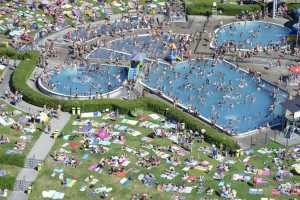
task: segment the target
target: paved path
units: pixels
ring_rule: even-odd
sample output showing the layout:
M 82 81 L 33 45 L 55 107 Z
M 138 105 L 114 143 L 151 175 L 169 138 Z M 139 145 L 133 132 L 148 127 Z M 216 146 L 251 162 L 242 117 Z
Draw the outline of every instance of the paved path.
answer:
M 20 171 L 16 179 L 15 183 L 14 190 L 9 197 L 9 199 L 14 200 L 27 200 L 28 198 L 24 192 L 30 184 L 34 182 L 38 175 L 38 172 L 34 169 L 37 164 L 45 160 L 47 156 L 55 142 L 50 136 L 50 135 L 45 133 L 41 133 L 40 137 L 36 142 L 27 156 L 25 162 L 25 166 Z M 70 118 L 70 113 L 62 112 L 58 118 L 53 118 L 50 122 L 51 130 L 54 131 L 56 130 L 61 131 Z M 6 68 L 3 77 L 4 79 L 0 85 L 0 96 L 4 97 L 5 90 L 9 89 L 9 81 L 11 76 L 13 72 L 13 68 Z M 18 109 L 28 113 L 41 111 L 42 109 L 36 106 L 29 104 L 24 101 L 20 101 L 14 108 Z

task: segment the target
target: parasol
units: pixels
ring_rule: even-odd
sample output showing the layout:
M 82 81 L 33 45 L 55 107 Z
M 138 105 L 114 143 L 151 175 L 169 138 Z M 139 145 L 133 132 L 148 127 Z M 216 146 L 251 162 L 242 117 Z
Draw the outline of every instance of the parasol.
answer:
M 101 139 L 103 139 L 101 140 L 105 139 L 109 137 L 109 135 L 104 129 L 100 129 L 98 132 L 97 136 Z
M 290 67 L 287 69 L 291 72 L 295 73 L 296 74 L 300 74 L 300 66 L 295 65 Z

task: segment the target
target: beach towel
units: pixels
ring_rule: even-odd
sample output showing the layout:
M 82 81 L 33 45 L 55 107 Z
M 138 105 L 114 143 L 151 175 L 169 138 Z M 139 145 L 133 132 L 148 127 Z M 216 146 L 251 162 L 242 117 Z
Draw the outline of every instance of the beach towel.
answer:
M 256 184 L 261 185 L 266 185 L 267 183 L 267 181 L 261 178 L 257 178 L 256 180 Z
M 63 199 L 64 197 L 64 193 L 58 192 L 54 190 L 49 190 L 47 191 L 42 191 L 42 197 L 44 198 L 48 198 L 56 200 Z
M 135 137 L 141 135 L 142 133 L 138 131 L 132 130 L 133 131 L 129 131 L 129 133 L 127 133 Z
M 134 126 L 136 126 L 138 123 L 138 121 L 134 120 L 127 119 L 123 119 L 121 122 L 121 123 L 128 124 Z
M 81 113 L 81 118 L 88 118 L 97 117 L 101 117 L 101 112 L 88 112 L 86 113 Z
M 126 184 L 127 186 L 129 181 L 128 178 L 124 178 L 126 177 L 122 178 L 120 181 L 120 184 L 125 186 Z
M 159 120 L 161 118 L 158 114 L 152 113 L 154 114 L 151 114 L 148 116 L 154 120 Z
M 67 178 L 66 181 L 65 187 L 69 187 L 70 188 L 74 186 L 77 181 L 77 180 L 69 178 Z
M 0 177 L 3 177 L 7 175 L 6 171 L 4 170 L 0 170 Z
M 258 172 L 257 172 L 259 176 L 270 176 L 271 174 L 270 170 L 265 169 L 263 170 L 258 170 Z
M 98 144 L 100 145 L 107 146 L 111 145 L 111 142 L 107 141 L 103 140 L 105 141 L 99 141 Z
M 125 177 L 127 175 L 125 171 L 121 171 L 123 172 L 118 172 L 114 173 L 115 176 L 120 177 Z
M 89 156 L 89 154 L 87 153 L 82 156 L 82 160 L 87 160 Z
M 277 189 L 272 189 L 271 192 L 272 196 L 276 196 L 280 195 L 280 191 Z
M 263 189 L 251 188 L 250 187 L 248 193 L 254 195 L 259 195 L 263 194 Z

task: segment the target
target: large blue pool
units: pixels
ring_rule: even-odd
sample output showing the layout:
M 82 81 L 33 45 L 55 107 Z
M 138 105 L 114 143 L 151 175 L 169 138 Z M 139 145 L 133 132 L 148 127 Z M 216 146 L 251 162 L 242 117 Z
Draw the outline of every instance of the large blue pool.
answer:
M 213 46 L 218 47 L 228 42 L 232 42 L 236 45 L 238 49 L 253 49 L 258 45 L 261 47 L 266 47 L 270 45 L 274 45 L 274 44 L 282 46 L 286 45 L 286 37 L 290 34 L 290 29 L 287 28 L 280 25 L 265 22 L 257 21 L 242 21 L 238 22 L 231 23 L 221 27 L 215 31 L 215 37 L 213 42 Z
M 163 63 L 155 64 L 147 70 L 144 83 L 153 89 L 160 90 L 167 96 L 178 99 L 180 103 L 186 106 L 192 106 L 199 114 L 230 132 L 239 133 L 243 133 L 264 126 L 278 123 L 283 113 L 283 108 L 279 104 L 287 98 L 287 94 L 270 84 L 264 81 L 259 82 L 255 77 L 248 74 L 223 61 L 221 61 L 213 67 L 212 60 L 205 60 L 201 61 L 183 62 L 171 67 Z
M 62 69 L 60 72 L 52 71 L 50 78 L 48 81 L 48 86 L 53 92 L 64 95 L 77 96 L 86 96 L 95 95 L 96 93 L 103 94 L 114 90 L 120 87 L 126 78 L 126 67 L 119 67 L 103 65 L 99 66 L 92 65 L 87 67 L 88 66 L 76 67 L 72 68 L 70 67 Z
M 145 62 L 145 67 L 142 74 L 142 82 L 148 87 L 153 90 L 159 91 L 168 97 L 175 98 L 185 107 L 193 107 L 199 115 L 216 124 L 229 132 L 241 134 L 269 124 L 273 125 L 279 122 L 283 113 L 283 109 L 280 104 L 287 98 L 287 94 L 276 87 L 247 73 L 224 61 L 220 61 L 214 65 L 211 59 L 185 61 L 172 66 L 165 63 L 156 61 L 152 62 L 146 59 Z M 124 67 L 104 66 L 87 66 L 75 68 L 67 68 L 62 70 L 58 73 L 53 72 L 48 82 L 53 91 L 64 95 L 75 94 L 88 96 L 97 92 L 104 93 L 111 91 L 119 87 L 126 78 L 126 71 Z M 135 39 L 130 38 L 126 38 L 122 40 L 116 40 L 111 43 L 110 49 L 100 48 L 92 52 L 89 56 L 90 58 L 107 59 L 129 59 L 135 52 L 144 52 L 148 58 L 154 56 L 161 58 L 163 57 L 164 42 L 168 39 L 163 36 L 163 40 L 144 35 Z

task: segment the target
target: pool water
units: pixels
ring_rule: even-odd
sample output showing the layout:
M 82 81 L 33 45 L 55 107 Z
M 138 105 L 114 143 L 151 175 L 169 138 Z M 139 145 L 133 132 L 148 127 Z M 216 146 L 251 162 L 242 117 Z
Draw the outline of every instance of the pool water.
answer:
M 127 78 L 126 73 L 126 67 L 119 67 L 104 65 L 98 66 L 92 65 L 90 66 L 78 67 L 72 68 L 68 67 L 63 69 L 58 73 L 53 71 L 51 74 L 51 77 L 48 82 L 52 86 L 51 90 L 54 92 L 65 95 L 69 95 L 86 96 L 95 95 L 97 92 L 103 94 L 114 90 L 120 87 L 125 79 Z
M 225 62 L 221 61 L 213 67 L 211 59 L 202 61 L 182 62 L 173 67 L 160 63 L 149 68 L 148 76 L 146 75 L 143 81 L 151 88 L 162 91 L 166 96 L 177 98 L 181 104 L 188 106 L 192 106 L 199 114 L 230 132 L 239 133 L 243 133 L 257 128 L 269 124 L 271 125 L 277 123 L 283 113 L 283 108 L 279 104 L 287 98 L 287 94 L 281 90 L 264 81 L 259 84 L 256 78 L 236 68 L 232 65 Z M 270 111 L 271 104 L 275 105 L 273 111 Z M 275 93 L 275 97 L 272 97 L 271 93 Z
M 198 114 L 221 127 L 227 131 L 240 134 L 250 131 L 268 124 L 272 126 L 280 121 L 284 111 L 280 103 L 287 99 L 287 94 L 283 91 L 274 86 L 247 73 L 224 61 L 219 61 L 215 66 L 210 59 L 186 61 L 171 66 L 162 62 L 152 62 L 145 58 L 145 68 L 142 73 L 142 82 L 152 89 L 161 92 L 169 97 L 178 99 L 179 103 L 186 107 L 192 107 L 196 110 Z M 67 68 L 58 73 L 54 73 L 48 82 L 55 85 L 52 91 L 66 95 L 73 94 L 77 94 L 86 96 L 93 95 L 97 92 L 104 93 L 109 92 L 121 86 L 123 81 L 127 78 L 125 67 L 106 66 L 101 66 L 98 70 L 96 66 L 88 66 L 90 67 Z M 160 40 L 148 35 L 143 35 L 135 39 L 129 38 L 114 40 L 109 47 L 113 49 L 101 48 L 97 49 L 88 55 L 89 58 L 129 60 L 134 53 L 144 53 L 147 58 L 154 56 L 158 56 L 158 58 L 163 58 L 163 49 L 170 37 L 163 35 Z
M 228 42 L 231 41 L 236 45 L 238 49 L 253 49 L 258 45 L 262 47 L 266 47 L 270 45 L 278 45 L 282 46 L 286 45 L 285 42 L 285 38 L 290 34 L 290 29 L 287 28 L 280 25 L 265 22 L 255 21 L 242 21 L 238 22 L 231 23 L 220 28 L 216 30 L 215 35 L 214 42 L 214 46 L 219 47 Z
M 120 51 L 125 52 L 131 55 L 141 53 L 145 55 L 145 57 L 154 59 L 157 58 L 164 59 L 167 54 L 165 53 L 167 53 L 165 46 L 171 42 L 176 42 L 178 48 L 180 46 L 179 45 L 176 39 L 172 36 L 165 34 L 166 35 L 162 35 L 160 39 L 157 38 L 150 35 L 144 35 L 134 38 L 130 37 L 132 38 L 127 37 L 123 39 L 118 39 L 114 40 L 110 43 L 109 48 L 114 50 L 116 51 Z M 88 56 L 91 58 L 98 58 L 109 57 L 106 55 L 102 55 L 103 50 L 104 49 L 100 48 L 93 52 Z

